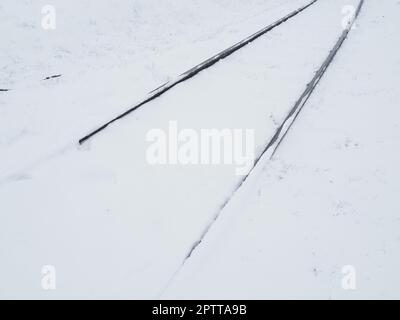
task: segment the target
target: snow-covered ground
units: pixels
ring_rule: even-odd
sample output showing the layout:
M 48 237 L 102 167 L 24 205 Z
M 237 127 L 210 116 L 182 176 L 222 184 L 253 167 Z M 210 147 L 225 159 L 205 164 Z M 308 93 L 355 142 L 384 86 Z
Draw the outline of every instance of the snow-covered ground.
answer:
M 0 178 L 16 173 L 21 169 L 43 161 L 66 147 L 99 124 L 124 111 L 131 105 L 142 99 L 145 94 L 189 68 L 303 5 L 309 2 L 305 0 L 286 1 L 278 0 L 261 1 L 215 0 L 204 1 L 170 0 L 166 1 L 146 0 L 129 1 L 125 0 L 111 0 L 96 1 L 96 8 L 93 8 L 93 1 L 77 1 L 73 4 L 62 1 L 54 1 L 57 25 L 56 30 L 43 30 L 41 24 L 41 9 L 45 1 L 8 1 L 0 6 L 0 31 L 11 30 L 3 38 L 0 53 L 0 89 L 15 89 L 6 93 L 0 92 L 0 151 L 2 155 L 2 165 L 0 169 Z M 61 78 L 42 81 L 45 77 L 62 74 Z
M 271 0 L 267 1 L 259 0 L 162 0 L 106 0 L 97 1 L 87 0 L 75 1 L 71 3 L 60 0 L 47 1 L 43 0 L 23 0 L 16 2 L 12 0 L 3 0 L 0 6 L 0 24 L 2 31 L 2 45 L 5 49 L 0 53 L 1 69 L 0 87 L 17 87 L 30 86 L 47 76 L 61 73 L 70 79 L 77 80 L 84 74 L 93 72 L 97 74 L 105 69 L 105 76 L 110 76 L 110 70 L 121 73 L 123 68 L 129 67 L 137 73 L 154 81 L 162 81 L 176 73 L 175 68 L 184 68 L 190 66 L 200 58 L 209 56 L 215 50 L 223 49 L 233 41 L 239 40 L 255 29 L 261 27 L 273 15 L 279 16 L 288 8 L 297 8 L 307 0 Z M 42 8 L 50 4 L 56 9 L 56 29 L 44 31 L 40 20 L 45 16 L 41 12 Z
M 400 3 L 396 0 L 366 0 L 356 25 L 272 160 L 263 159 L 241 189 L 235 195 L 191 257 L 181 266 L 188 252 L 240 179 L 232 165 L 196 166 L 150 166 L 146 160 L 146 133 L 153 128 L 167 129 L 170 121 L 177 121 L 179 128 L 247 128 L 255 130 L 256 151 L 260 152 L 324 60 L 343 30 L 344 6 L 357 6 L 358 0 L 319 0 L 316 4 L 239 51 L 116 123 L 84 145 L 78 147 L 77 140 L 84 134 L 141 99 L 146 92 L 197 63 L 309 2 L 276 0 L 115 1 L 80 1 L 73 5 L 66 2 L 53 1 L 57 12 L 57 30 L 43 31 L 40 25 L 40 1 L 3 2 L 0 6 L 1 28 L 7 31 L 1 54 L 1 85 L 15 90 L 0 93 L 0 298 L 315 298 L 400 298 L 400 277 L 397 273 L 400 262 L 400 215 L 396 202 L 399 158 L 396 138 L 400 132 L 397 107 L 400 95 L 395 89 L 400 65 L 400 47 L 396 44 L 399 28 Z M 42 270 L 44 265 L 55 266 L 57 283 L 56 290 L 42 290 Z M 352 266 L 356 276 L 356 290 L 342 288 L 343 266 Z M 42 82 L 43 77 L 63 73 L 61 78 Z

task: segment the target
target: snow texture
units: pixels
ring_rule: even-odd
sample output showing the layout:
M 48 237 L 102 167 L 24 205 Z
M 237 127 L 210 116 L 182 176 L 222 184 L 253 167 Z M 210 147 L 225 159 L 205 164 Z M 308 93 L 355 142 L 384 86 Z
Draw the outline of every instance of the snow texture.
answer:
M 21 1 L 3 0 L 0 6 L 1 49 L 0 54 L 0 89 L 12 89 L 0 93 L 0 297 L 52 299 L 67 298 L 200 298 L 309 299 L 400 298 L 400 210 L 397 200 L 400 177 L 398 143 L 400 129 L 398 105 L 400 93 L 395 86 L 400 82 L 400 48 L 397 41 L 400 21 L 400 2 L 396 0 L 366 0 L 353 29 L 271 159 L 263 157 L 243 185 L 230 200 L 217 219 L 212 219 L 243 177 L 235 175 L 234 165 L 183 166 L 179 165 L 153 166 L 146 161 L 146 133 L 153 128 L 167 129 L 170 121 L 177 121 L 179 128 L 239 128 L 255 130 L 256 154 L 261 153 L 330 52 L 343 31 L 344 6 L 358 6 L 359 0 L 322 0 L 233 54 L 115 123 L 82 145 L 77 140 L 140 101 L 152 90 L 206 59 L 310 2 L 305 0 L 110 0 L 52 1 L 57 13 L 57 29 L 44 31 L 41 26 L 41 9 L 48 1 Z M 55 266 L 57 283 L 56 290 L 43 290 L 41 269 L 46 265 Z M 357 278 L 355 291 L 342 288 L 343 266 L 354 266 Z M 213 225 L 189 259 L 184 259 L 211 221 Z

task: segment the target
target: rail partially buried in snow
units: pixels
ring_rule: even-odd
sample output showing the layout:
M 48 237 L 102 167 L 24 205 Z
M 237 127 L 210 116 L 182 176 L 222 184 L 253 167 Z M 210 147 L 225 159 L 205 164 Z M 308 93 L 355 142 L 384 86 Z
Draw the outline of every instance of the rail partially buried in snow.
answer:
M 243 176 L 241 180 L 235 187 L 228 198 L 222 203 L 217 212 L 202 233 L 199 239 L 195 241 L 192 247 L 181 265 L 181 267 L 185 264 L 186 260 L 190 258 L 193 253 L 203 240 L 224 209 L 253 171 L 262 158 L 266 157 L 270 159 L 274 154 L 290 129 L 302 109 L 314 91 L 316 87 L 345 41 L 355 22 L 359 14 L 364 3 L 364 0 L 360 0 L 354 16 L 345 29 L 339 38 L 327 57 L 322 64 L 311 81 L 307 84 L 306 88 L 276 131 L 272 138 L 256 159 L 253 166 L 247 175 Z M 178 270 L 174 275 L 175 275 L 180 271 Z
M 289 14 L 241 41 L 217 54 L 185 72 L 172 81 L 168 82 L 156 89 L 150 92 L 146 98 L 123 113 L 117 116 L 85 136 L 79 140 L 79 145 L 84 143 L 95 135 L 107 128 L 111 124 L 124 117 L 146 104 L 162 95 L 177 85 L 193 77 L 202 71 L 212 66 L 222 59 L 227 57 L 278 26 L 290 19 L 311 6 L 319 0 L 313 0 L 308 4 L 290 13 Z

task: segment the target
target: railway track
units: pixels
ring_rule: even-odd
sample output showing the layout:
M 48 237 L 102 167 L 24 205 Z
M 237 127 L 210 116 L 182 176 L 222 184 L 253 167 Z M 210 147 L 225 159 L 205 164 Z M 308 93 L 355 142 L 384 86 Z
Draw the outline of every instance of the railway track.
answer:
M 262 158 L 270 160 L 274 155 L 289 131 L 298 117 L 301 111 L 311 96 L 318 84 L 321 80 L 345 41 L 347 38 L 364 4 L 364 0 L 360 0 L 355 12 L 354 18 L 349 23 L 342 33 L 324 61 L 313 77 L 311 81 L 307 84 L 305 89 L 287 115 L 283 121 L 276 130 L 275 133 L 266 145 L 262 152 L 256 158 L 253 166 L 247 175 L 244 176 L 233 189 L 230 194 L 217 210 L 209 224 L 206 226 L 201 235 L 194 243 L 178 269 L 174 273 L 161 293 L 161 295 L 167 290 L 169 286 L 188 260 L 204 240 L 210 230 L 228 204 L 252 174 Z
M 179 84 L 193 77 L 202 71 L 209 68 L 221 60 L 229 56 L 270 31 L 302 12 L 320 0 L 312 0 L 311 2 L 304 6 L 295 10 L 282 18 L 246 38 L 232 46 L 215 55 L 183 73 L 174 80 L 166 83 L 150 92 L 146 98 L 123 113 L 119 115 L 102 125 L 79 140 L 79 144 L 82 144 L 104 130 L 110 125 L 119 120 L 125 117 L 134 111 L 164 94 Z
M 61 73 L 56 75 L 48 76 L 42 79 L 41 80 L 41 81 L 45 81 L 53 79 L 62 77 Z M 8 89 L 0 88 L 0 92 L 4 92 L 13 91 L 16 89 L 6 88 Z

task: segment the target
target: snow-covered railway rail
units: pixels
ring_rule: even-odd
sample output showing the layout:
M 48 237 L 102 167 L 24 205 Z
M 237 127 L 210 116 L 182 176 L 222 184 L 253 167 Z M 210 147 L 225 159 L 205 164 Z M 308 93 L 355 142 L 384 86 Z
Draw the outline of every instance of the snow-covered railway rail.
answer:
M 347 38 L 364 4 L 364 0 L 360 0 L 356 9 L 354 16 L 348 24 L 327 56 L 315 74 L 311 81 L 307 84 L 305 89 L 282 122 L 275 131 L 275 133 L 255 160 L 253 166 L 248 173 L 248 174 L 243 177 L 233 189 L 229 196 L 225 200 L 218 209 L 210 223 L 206 226 L 199 239 L 195 241 L 192 247 L 183 261 L 179 269 L 174 273 L 163 292 L 168 288 L 168 286 L 173 280 L 185 263 L 191 256 L 196 249 L 202 242 L 211 228 L 230 201 L 245 182 L 254 171 L 261 159 L 270 160 L 277 150 L 298 116 L 327 70 Z
M 368 84 L 372 70 L 359 74 L 365 61 L 357 61 L 357 69 L 349 68 L 354 58 L 363 54 L 369 45 L 358 46 L 358 51 L 348 54 L 360 38 L 367 43 L 366 28 L 371 25 L 371 6 L 360 15 L 359 26 L 337 55 L 351 28 L 343 25 L 343 2 L 322 0 L 303 12 L 214 66 L 196 76 L 118 122 L 112 125 L 82 148 L 76 148 L 77 138 L 126 110 L 110 112 L 110 106 L 129 105 L 133 84 L 144 74 L 135 71 L 135 78 L 125 78 L 118 72 L 106 81 L 122 90 L 100 93 L 104 83 L 90 85 L 97 95 L 83 95 L 84 88 L 77 85 L 67 87 L 68 79 L 61 86 L 35 86 L 20 95 L 16 92 L 5 94 L 1 106 L 4 131 L 2 137 L 2 170 L 7 176 L 1 183 L 2 211 L 7 212 L 0 226 L 9 243 L 17 243 L 16 254 L 7 258 L 3 274 L 13 274 L 13 279 L 34 279 L 31 283 L 22 281 L 17 285 L 6 276 L 1 282 L 8 294 L 17 296 L 23 288 L 31 298 L 45 294 L 36 282 L 37 266 L 43 261 L 56 264 L 62 275 L 64 285 L 54 292 L 56 298 L 80 296 L 93 297 L 117 296 L 133 298 L 155 298 L 163 291 L 165 298 L 181 285 L 194 292 L 196 288 L 191 273 L 204 258 L 211 263 L 205 277 L 212 283 L 214 274 L 244 275 L 239 269 L 245 264 L 254 281 L 247 292 L 240 289 L 248 279 L 245 275 L 241 285 L 233 287 L 227 282 L 228 297 L 252 292 L 251 286 L 258 282 L 264 267 L 276 262 L 274 257 L 284 250 L 297 250 L 297 246 L 274 245 L 288 234 L 286 243 L 293 242 L 289 230 L 285 230 L 288 214 L 297 230 L 298 222 L 311 225 L 301 236 L 314 227 L 312 214 L 299 221 L 298 207 L 315 202 L 313 189 L 309 190 L 310 200 L 305 195 L 286 201 L 303 188 L 310 171 L 327 186 L 327 194 L 342 183 L 330 184 L 331 173 L 325 173 L 329 156 L 319 157 L 321 148 L 315 150 L 310 138 L 318 136 L 322 146 L 336 150 L 348 136 L 361 106 L 350 108 L 354 117 L 347 121 L 346 128 L 340 132 L 343 103 L 355 94 L 347 103 L 354 104 L 365 87 L 359 84 L 352 88 L 354 75 L 360 74 Z M 202 166 L 202 147 L 188 166 L 174 160 L 183 144 L 176 135 L 188 129 L 201 141 L 201 130 L 222 130 L 227 129 L 253 130 L 255 139 L 244 147 L 254 152 L 246 158 L 246 177 L 232 174 L 242 164 L 238 161 Z M 154 166 L 147 156 L 149 148 L 148 134 L 154 130 L 165 133 L 166 141 L 159 150 L 166 153 L 167 163 Z M 297 2 L 270 0 L 283 3 L 277 11 L 262 18 L 272 22 L 312 0 L 301 0 Z M 341 108 L 330 108 L 321 106 L 341 91 L 346 91 L 341 100 Z M 290 151 L 291 158 L 303 151 L 298 167 L 291 168 L 291 163 L 282 158 L 284 153 Z M 244 37 L 256 21 L 252 19 L 239 34 L 235 32 L 235 41 Z M 358 15 L 363 3 L 358 0 L 345 0 Z M 232 246 L 223 254 L 215 242 L 217 238 Z M 279 154 L 274 154 L 295 120 L 296 126 L 279 150 Z M 294 179 L 299 185 L 291 193 L 289 175 L 297 171 Z M 233 272 L 226 268 L 234 260 L 231 255 L 242 261 Z M 328 195 L 325 203 L 336 211 L 336 198 Z M 337 129 L 329 142 L 323 134 L 330 130 L 330 125 Z M 173 87 L 167 84 L 149 93 L 147 97 Z M 158 74 L 149 73 L 150 81 L 162 83 Z M 316 165 L 302 169 L 302 164 L 310 162 L 314 157 Z M 200 284 L 208 294 L 217 287 Z M 305 267 L 315 268 L 315 260 L 305 261 Z M 394 129 L 390 128 L 380 138 L 393 136 Z M 389 66 L 377 76 L 384 77 L 392 70 Z M 368 108 L 370 117 L 379 112 L 379 108 Z M 171 122 L 176 123 L 179 130 L 169 132 Z M 344 84 L 341 77 L 350 69 L 351 73 Z M 269 285 L 265 279 L 258 288 L 265 290 Z M 150 86 L 143 83 L 141 91 L 145 95 Z M 384 92 L 373 101 L 378 105 L 381 96 L 390 98 Z M 265 237 L 275 229 L 279 237 Z M 192 43 L 178 54 L 193 50 Z M 374 34 L 376 40 L 385 28 L 378 25 L 380 32 Z M 314 237 L 304 243 L 308 252 L 315 248 L 306 246 Z M 297 261 L 299 254 L 283 261 Z M 266 21 L 258 21 L 258 30 L 265 25 Z M 170 54 L 177 62 L 177 53 L 174 49 Z M 224 258 L 224 268 L 215 269 Z M 3 251 L 7 254 L 9 246 L 6 241 Z M 35 258 L 25 265 L 26 256 Z M 350 176 L 357 178 L 365 169 Z M 349 192 L 357 186 L 352 180 Z M 367 158 L 363 150 L 358 159 Z M 198 58 L 191 57 L 190 67 Z M 25 267 L 19 270 L 14 267 L 18 264 Z M 312 121 L 306 116 L 315 113 Z M 91 73 L 85 79 L 95 79 Z M 364 180 L 357 183 L 363 187 Z
M 79 140 L 79 144 L 82 144 L 97 134 L 105 129 L 111 124 L 123 118 L 132 112 L 138 109 L 144 105 L 159 97 L 177 85 L 195 76 L 200 72 L 209 68 L 221 60 L 229 56 L 265 34 L 299 14 L 320 0 L 312 0 L 311 2 L 297 9 L 255 33 L 237 43 L 188 70 L 173 80 L 166 83 L 150 92 L 148 96 L 142 101 L 130 108 L 128 110 L 102 125 Z
M 229 195 L 219 207 L 210 222 L 204 229 L 200 236 L 193 244 L 179 268 L 172 276 L 167 285 L 162 292 L 166 290 L 185 263 L 202 242 L 213 225 L 231 200 L 251 175 L 255 173 L 258 163 L 263 159 L 267 160 L 271 159 L 280 145 L 300 113 L 342 46 L 353 26 L 364 4 L 364 0 L 360 0 L 357 6 L 354 16 L 340 35 L 336 42 L 323 62 L 315 73 L 315 74 L 293 106 L 289 111 L 277 128 L 271 139 L 267 142 L 265 147 L 259 155 L 257 156 L 251 169 L 233 188 Z M 79 144 L 83 144 L 88 140 L 105 129 L 110 125 L 126 116 L 146 104 L 159 97 L 177 85 L 193 77 L 202 71 L 208 69 L 219 61 L 231 55 L 253 41 L 280 25 L 284 23 L 319 1 L 314 0 L 306 5 L 294 11 L 229 48 L 217 54 L 185 72 L 172 81 L 166 83 L 150 92 L 148 97 L 125 112 L 119 115 L 85 136 L 79 140 Z

